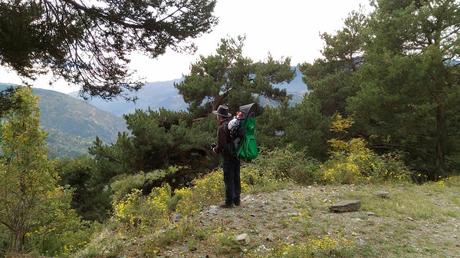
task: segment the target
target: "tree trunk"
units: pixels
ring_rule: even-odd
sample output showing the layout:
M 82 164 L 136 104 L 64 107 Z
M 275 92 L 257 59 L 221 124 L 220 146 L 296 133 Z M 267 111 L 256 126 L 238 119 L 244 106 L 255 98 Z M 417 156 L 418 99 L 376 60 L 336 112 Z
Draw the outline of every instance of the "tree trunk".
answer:
M 445 104 L 441 96 L 437 98 L 436 121 L 436 160 L 435 158 L 436 172 L 435 177 L 437 177 L 445 175 L 446 169 L 445 159 L 446 151 L 447 136 L 446 117 Z
M 16 253 L 20 253 L 24 250 L 25 234 L 23 230 L 17 230 L 13 232 L 12 233 L 12 237 L 10 247 L 10 251 Z

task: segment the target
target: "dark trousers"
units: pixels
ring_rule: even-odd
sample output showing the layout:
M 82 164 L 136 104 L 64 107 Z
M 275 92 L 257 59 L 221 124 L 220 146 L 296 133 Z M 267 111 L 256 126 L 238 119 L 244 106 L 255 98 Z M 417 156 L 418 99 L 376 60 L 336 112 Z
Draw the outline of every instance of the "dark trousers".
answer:
M 224 175 L 225 191 L 225 203 L 229 205 L 232 204 L 239 204 L 240 200 L 241 187 L 240 178 L 240 161 L 237 159 L 224 159 L 223 166 Z

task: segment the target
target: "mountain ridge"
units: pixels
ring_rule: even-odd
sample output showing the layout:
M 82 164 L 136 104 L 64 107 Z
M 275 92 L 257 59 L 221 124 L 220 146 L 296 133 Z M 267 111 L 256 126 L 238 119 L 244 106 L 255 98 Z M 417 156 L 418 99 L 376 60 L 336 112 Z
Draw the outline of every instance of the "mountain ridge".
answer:
M 40 126 L 48 133 L 47 140 L 48 148 L 50 157 L 73 157 L 86 154 L 88 148 L 96 138 L 96 136 L 105 142 L 113 142 L 116 138 L 118 132 L 126 130 L 126 125 L 123 119 L 105 111 L 99 109 L 81 100 L 73 98 L 66 94 L 51 90 L 36 88 L 32 89 L 34 95 L 39 97 L 40 117 Z M 11 84 L 0 83 L 0 91 L 15 85 Z
M 111 113 L 117 116 L 121 116 L 135 111 L 135 109 L 141 109 L 146 110 L 149 108 L 155 110 L 161 108 L 165 108 L 169 110 L 176 111 L 187 110 L 188 105 L 184 101 L 178 90 L 173 86 L 177 83 L 181 82 L 183 78 L 164 81 L 148 82 L 137 92 L 127 94 L 131 97 L 136 96 L 138 99 L 134 102 L 128 102 L 120 98 L 116 98 L 111 101 L 105 101 L 99 98 L 95 98 L 85 101 L 100 109 Z M 308 91 L 308 86 L 303 82 L 302 77 L 303 75 L 297 67 L 293 67 L 295 70 L 295 75 L 292 81 L 288 83 L 282 83 L 274 85 L 281 89 L 286 89 L 287 93 L 292 96 L 291 104 L 299 103 Z M 272 106 L 277 104 L 263 98 L 260 103 Z M 68 95 L 81 99 L 78 92 L 73 92 Z

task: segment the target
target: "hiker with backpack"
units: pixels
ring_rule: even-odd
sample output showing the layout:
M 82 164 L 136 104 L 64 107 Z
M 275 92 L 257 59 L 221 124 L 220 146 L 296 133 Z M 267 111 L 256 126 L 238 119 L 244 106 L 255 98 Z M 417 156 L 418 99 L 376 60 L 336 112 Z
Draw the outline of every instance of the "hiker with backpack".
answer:
M 217 132 L 217 145 L 213 149 L 214 153 L 221 154 L 223 161 L 224 181 L 225 187 L 225 203 L 219 206 L 222 208 L 230 208 L 234 205 L 239 206 L 240 202 L 241 185 L 240 180 L 240 161 L 236 154 L 236 150 L 228 128 L 231 116 L 228 107 L 224 105 L 220 105 L 217 110 L 212 112 L 217 116 L 218 125 L 219 124 Z
M 217 144 L 213 149 L 214 152 L 223 156 L 223 165 L 225 189 L 225 203 L 219 206 L 223 208 L 229 208 L 240 205 L 241 184 L 240 181 L 240 159 L 251 160 L 256 158 L 258 154 L 258 149 L 256 143 L 254 134 L 255 128 L 255 115 L 259 110 L 257 105 L 253 104 L 249 104 L 241 107 L 236 116 L 232 119 L 227 106 L 221 105 L 212 113 L 216 114 L 219 126 L 217 132 L 217 136 L 218 140 Z

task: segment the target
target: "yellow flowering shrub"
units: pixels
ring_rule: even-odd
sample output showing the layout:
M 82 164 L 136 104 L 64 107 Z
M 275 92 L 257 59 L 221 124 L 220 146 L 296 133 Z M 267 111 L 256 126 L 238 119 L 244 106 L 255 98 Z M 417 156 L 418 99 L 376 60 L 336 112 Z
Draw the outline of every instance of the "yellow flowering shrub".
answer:
M 366 146 L 366 141 L 361 138 L 353 138 L 347 141 L 339 139 L 332 139 L 328 141 L 331 151 L 331 155 L 330 159 L 321 165 L 322 175 L 323 182 L 332 183 L 343 183 L 348 184 L 371 181 L 382 180 L 396 180 L 400 181 L 409 179 L 409 171 L 399 159 L 396 155 L 388 155 L 380 156 L 375 153 Z M 334 132 L 346 133 L 349 126 L 353 125 L 350 118 L 345 119 L 338 115 L 334 119 L 330 130 Z
M 171 189 L 169 185 L 165 185 L 162 187 L 153 189 L 152 191 L 147 197 L 143 196 L 141 190 L 135 189 L 123 199 L 114 203 L 113 207 L 115 220 L 120 222 L 130 228 L 138 228 L 142 230 L 156 227 L 167 224 L 169 217 L 168 203 L 171 197 Z
M 222 171 L 215 171 L 199 179 L 194 180 L 194 187 L 191 189 L 180 189 L 175 191 L 180 197 L 176 210 L 183 215 L 190 215 L 196 212 L 206 205 L 217 202 L 222 198 L 224 192 L 223 175 Z
M 190 215 L 200 210 L 205 206 L 218 203 L 222 201 L 225 193 L 224 178 L 223 170 L 219 169 L 210 173 L 203 177 L 193 181 L 193 188 L 183 188 L 175 190 L 174 193 L 179 200 L 177 204 L 176 211 L 183 215 Z M 251 187 L 248 183 L 246 175 L 250 172 L 256 174 L 254 171 L 250 171 L 246 168 L 243 167 L 241 171 L 241 191 L 242 193 L 250 191 Z
M 179 199 L 176 210 L 183 215 L 190 215 L 198 211 L 203 207 L 208 205 L 217 203 L 224 199 L 224 191 L 223 170 L 216 170 L 205 176 L 200 178 L 193 181 L 194 187 L 190 189 L 186 188 L 178 189 L 175 192 Z M 241 184 L 242 189 L 240 191 L 244 192 L 248 191 L 249 187 L 247 183 L 243 182 Z

